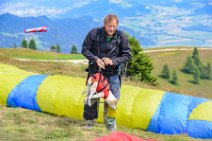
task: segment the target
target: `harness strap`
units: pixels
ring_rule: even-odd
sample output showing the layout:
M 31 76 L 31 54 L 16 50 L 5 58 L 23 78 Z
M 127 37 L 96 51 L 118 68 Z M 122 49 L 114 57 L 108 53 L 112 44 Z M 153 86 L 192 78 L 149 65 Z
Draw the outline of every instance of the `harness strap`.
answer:
M 99 78 L 97 87 L 97 89 L 100 83 L 100 81 L 103 83 L 101 83 L 104 87 L 96 92 L 98 92 L 98 93 L 103 91 L 109 84 L 109 83 L 108 81 L 106 85 L 104 85 L 104 83 L 107 79 L 104 75 L 104 79 L 102 81 L 101 78 L 103 75 L 101 72 L 101 67 L 99 70 L 100 77 L 99 75 Z

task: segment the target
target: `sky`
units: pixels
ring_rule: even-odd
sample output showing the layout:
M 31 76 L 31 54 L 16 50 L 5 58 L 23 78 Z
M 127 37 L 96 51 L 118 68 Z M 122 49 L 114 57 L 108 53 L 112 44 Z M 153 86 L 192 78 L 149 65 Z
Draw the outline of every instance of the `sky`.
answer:
M 58 1 L 54 0 L 37 0 L 33 1 L 27 0 L 1 0 L 0 3 L 0 14 L 9 13 L 20 16 L 24 17 L 27 16 L 43 16 L 43 15 L 47 16 L 51 16 L 63 14 L 72 9 L 86 5 L 95 0 L 70 0 L 72 1 L 66 0 L 62 0 Z
M 45 15 L 50 17 L 53 16 L 57 16 L 65 13 L 68 11 L 73 10 L 71 9 L 82 7 L 88 4 L 99 0 L 50 0 L 1 0 L 0 3 L 0 14 L 7 13 L 7 12 L 20 16 L 38 16 Z M 212 0 L 159 0 L 161 1 L 153 0 L 108 0 L 109 3 L 114 3 L 119 5 L 123 7 L 131 7 L 132 5 L 136 5 L 136 3 L 141 3 L 145 5 L 149 4 L 147 5 L 169 2 L 178 3 L 185 2 L 189 2 L 194 4 L 194 6 L 199 7 L 203 6 L 205 2 L 211 5 L 212 5 Z

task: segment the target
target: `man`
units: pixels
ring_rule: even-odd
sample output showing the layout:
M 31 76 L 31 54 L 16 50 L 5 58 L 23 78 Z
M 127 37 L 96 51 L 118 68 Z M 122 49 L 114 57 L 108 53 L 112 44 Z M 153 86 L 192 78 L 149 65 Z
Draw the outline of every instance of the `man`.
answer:
M 118 23 L 118 16 L 110 14 L 105 17 L 104 22 L 104 26 L 100 28 L 94 28 L 89 32 L 84 40 L 82 47 L 82 53 L 89 61 L 88 76 L 92 76 L 93 74 L 100 73 L 107 78 L 110 85 L 110 90 L 115 98 L 119 101 L 120 95 L 120 84 L 121 86 L 120 68 L 119 70 L 121 64 L 131 60 L 131 52 L 128 40 L 125 34 L 117 29 Z M 98 108 L 99 100 L 96 100 L 91 106 L 85 103 L 84 108 L 84 115 L 83 113 L 84 118 L 83 123 L 87 126 L 93 126 L 98 116 Z M 107 129 L 112 131 L 116 131 L 116 121 L 115 117 L 116 109 L 112 108 L 105 102 L 104 105 L 104 122 Z

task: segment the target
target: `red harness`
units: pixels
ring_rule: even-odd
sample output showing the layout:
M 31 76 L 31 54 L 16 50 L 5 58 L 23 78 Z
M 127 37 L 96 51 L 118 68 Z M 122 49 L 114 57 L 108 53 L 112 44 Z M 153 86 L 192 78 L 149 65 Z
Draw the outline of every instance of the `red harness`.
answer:
M 100 73 L 95 73 L 97 74 L 90 75 L 88 79 L 87 78 L 87 82 L 86 87 L 87 85 L 86 94 L 87 94 L 85 99 L 85 103 L 90 106 L 92 105 L 92 99 L 103 98 L 104 98 L 105 101 L 111 108 L 116 109 L 116 105 L 118 101 L 112 93 L 110 89 L 109 79 Z
M 88 78 L 90 79 L 91 76 L 92 84 L 96 82 L 98 82 L 98 84 L 96 90 L 97 93 L 102 92 L 104 93 L 104 99 L 107 98 L 108 94 L 109 94 L 110 86 L 108 80 L 108 78 L 107 78 L 103 75 L 101 73 L 97 73 L 92 75 Z

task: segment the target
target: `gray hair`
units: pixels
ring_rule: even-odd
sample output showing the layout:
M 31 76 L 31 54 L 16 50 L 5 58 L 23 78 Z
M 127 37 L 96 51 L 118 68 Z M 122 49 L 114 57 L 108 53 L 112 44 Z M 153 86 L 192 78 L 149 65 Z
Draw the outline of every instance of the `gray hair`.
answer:
M 117 26 L 118 24 L 118 17 L 117 16 L 112 14 L 108 14 L 104 19 L 104 24 L 110 23 L 111 21 L 115 19 L 117 22 Z

